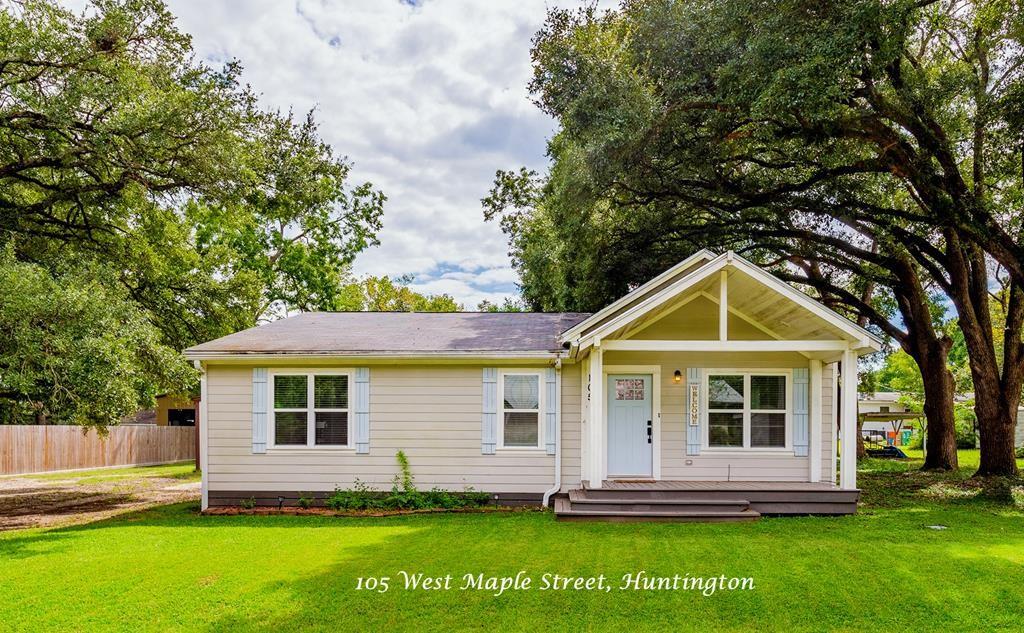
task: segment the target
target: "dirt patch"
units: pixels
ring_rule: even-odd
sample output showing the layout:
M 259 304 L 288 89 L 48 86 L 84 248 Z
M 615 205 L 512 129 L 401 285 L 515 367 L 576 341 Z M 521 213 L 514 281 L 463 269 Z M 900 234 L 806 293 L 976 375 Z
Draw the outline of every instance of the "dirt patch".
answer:
M 119 514 L 164 504 L 199 500 L 200 488 L 198 482 L 182 483 L 180 479 L 159 477 L 123 478 L 111 481 L 80 481 L 70 474 L 68 479 L 37 479 L 30 477 L 0 477 L 0 531 L 36 527 L 51 527 L 92 522 Z

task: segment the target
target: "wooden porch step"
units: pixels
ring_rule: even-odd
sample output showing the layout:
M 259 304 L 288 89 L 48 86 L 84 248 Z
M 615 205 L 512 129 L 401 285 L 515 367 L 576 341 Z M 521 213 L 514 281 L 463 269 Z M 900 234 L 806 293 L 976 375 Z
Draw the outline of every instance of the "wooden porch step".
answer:
M 601 496 L 594 496 L 588 490 L 571 490 L 568 495 L 572 507 L 582 510 L 605 511 L 615 511 L 625 509 L 633 511 L 646 511 L 690 513 L 742 512 L 749 509 L 750 505 L 749 501 L 742 499 L 725 499 L 702 497 L 688 497 L 676 495 L 655 498 L 639 496 L 617 496 L 612 498 Z
M 693 506 L 704 501 L 720 507 L 729 504 L 749 504 L 749 508 L 765 515 L 842 515 L 856 513 L 860 490 L 843 490 L 830 485 L 793 482 L 693 482 L 682 481 L 628 482 L 608 481 L 602 488 L 589 488 L 584 485 L 576 497 L 609 503 L 650 504 L 651 508 L 680 502 Z M 581 503 L 581 508 L 589 506 Z
M 557 520 L 562 521 L 644 522 L 745 522 L 757 520 L 761 514 L 748 508 L 740 511 L 718 509 L 714 510 L 648 509 L 640 509 L 624 504 L 614 509 L 595 509 L 585 504 L 575 504 L 568 499 L 560 498 L 555 500 L 555 515 Z

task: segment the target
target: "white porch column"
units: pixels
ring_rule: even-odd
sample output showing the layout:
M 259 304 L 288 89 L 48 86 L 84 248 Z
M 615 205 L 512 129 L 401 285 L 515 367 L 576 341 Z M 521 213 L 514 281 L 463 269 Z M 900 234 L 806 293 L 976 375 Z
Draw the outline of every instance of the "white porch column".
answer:
M 856 489 L 856 470 L 857 388 L 858 379 L 857 366 L 857 353 L 851 349 L 843 352 L 842 361 L 842 407 L 840 441 L 840 488 L 845 489 Z
M 603 405 L 604 401 L 603 353 L 598 340 L 590 352 L 590 410 L 588 419 L 589 429 L 589 488 L 601 488 L 603 479 L 603 467 L 605 450 Z
M 810 400 L 809 415 L 809 482 L 820 482 L 822 470 L 822 428 L 823 424 L 822 395 L 822 362 L 817 359 L 811 359 L 809 365 Z

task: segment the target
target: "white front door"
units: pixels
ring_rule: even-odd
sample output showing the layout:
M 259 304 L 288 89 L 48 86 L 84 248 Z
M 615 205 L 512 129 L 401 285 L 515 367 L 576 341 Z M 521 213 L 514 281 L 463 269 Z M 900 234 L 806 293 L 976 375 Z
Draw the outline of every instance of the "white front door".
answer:
M 608 477 L 653 477 L 652 467 L 653 457 L 652 377 L 648 374 L 622 374 L 607 376 L 607 417 Z

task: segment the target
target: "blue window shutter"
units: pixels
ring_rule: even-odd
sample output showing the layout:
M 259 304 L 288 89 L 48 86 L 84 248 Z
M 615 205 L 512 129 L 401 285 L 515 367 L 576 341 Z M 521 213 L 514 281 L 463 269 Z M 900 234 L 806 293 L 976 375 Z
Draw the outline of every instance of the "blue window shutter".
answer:
M 370 368 L 362 367 L 355 370 L 354 410 L 355 414 L 355 446 L 357 454 L 369 454 L 370 427 L 369 410 L 370 380 Z
M 794 455 L 799 457 L 808 456 L 809 418 L 809 368 L 795 368 L 793 372 L 793 428 L 792 432 Z
M 545 422 L 546 452 L 550 455 L 554 455 L 556 451 L 556 414 L 558 405 L 556 384 L 557 374 L 555 369 L 548 367 L 545 372 Z
M 268 425 L 268 368 L 253 368 L 252 385 L 252 453 L 266 453 Z
M 687 385 L 685 422 L 687 429 L 687 436 L 686 455 L 700 455 L 702 439 L 701 426 L 703 418 L 703 406 L 701 394 L 700 368 L 687 368 Z M 691 416 L 694 409 L 696 413 L 696 424 L 694 424 Z
M 497 382 L 498 372 L 497 368 L 484 368 L 482 381 L 483 393 L 482 422 L 482 454 L 495 454 L 496 446 L 498 401 L 497 390 Z

